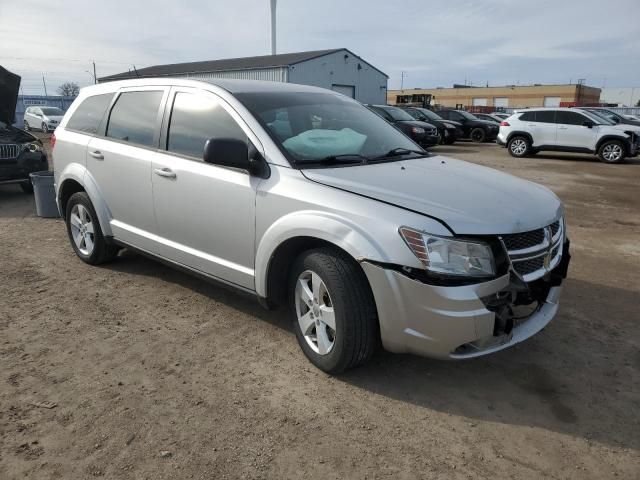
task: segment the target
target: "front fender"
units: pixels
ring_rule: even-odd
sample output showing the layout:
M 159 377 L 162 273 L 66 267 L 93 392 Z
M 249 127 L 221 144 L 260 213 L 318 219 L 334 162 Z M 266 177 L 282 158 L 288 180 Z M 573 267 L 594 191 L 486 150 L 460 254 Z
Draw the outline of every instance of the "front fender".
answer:
M 97 214 L 101 229 L 104 236 L 112 236 L 111 226 L 110 225 L 111 213 L 103 199 L 96 181 L 84 165 L 77 163 L 70 163 L 65 167 L 56 180 L 56 203 L 61 214 L 64 218 L 64 212 L 61 211 L 60 195 L 63 190 L 63 186 L 66 181 L 74 181 L 81 185 L 89 197 Z
M 297 237 L 312 237 L 332 243 L 347 252 L 356 260 L 365 259 L 371 259 L 385 262 L 388 254 L 382 247 L 371 235 L 347 219 L 331 213 L 311 210 L 291 213 L 274 222 L 265 232 L 262 236 L 257 247 L 255 271 L 255 286 L 257 294 L 261 296 L 266 296 L 267 279 L 269 264 L 276 249 L 286 240 Z

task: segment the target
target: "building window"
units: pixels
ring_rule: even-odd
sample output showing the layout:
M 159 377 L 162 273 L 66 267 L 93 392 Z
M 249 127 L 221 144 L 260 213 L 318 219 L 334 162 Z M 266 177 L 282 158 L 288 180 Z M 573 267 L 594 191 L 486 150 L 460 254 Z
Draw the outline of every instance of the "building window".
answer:
M 472 101 L 472 106 L 487 106 L 487 98 L 473 98 Z
M 508 97 L 494 97 L 493 102 L 494 107 L 499 108 L 505 108 L 509 106 L 509 101 Z
M 543 102 L 543 106 L 546 107 L 560 107 L 560 105 L 561 97 L 553 97 L 549 96 L 549 97 L 545 96 Z

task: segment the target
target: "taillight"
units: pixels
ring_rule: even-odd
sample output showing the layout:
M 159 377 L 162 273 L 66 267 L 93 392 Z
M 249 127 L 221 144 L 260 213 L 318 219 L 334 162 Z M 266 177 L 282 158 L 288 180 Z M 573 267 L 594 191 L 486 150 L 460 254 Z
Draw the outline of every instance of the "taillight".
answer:
M 510 126 L 510 124 L 506 121 L 502 121 L 500 124 L 500 126 Z
M 55 145 L 56 139 L 55 133 L 53 133 L 50 138 L 50 143 L 51 149 L 53 149 Z

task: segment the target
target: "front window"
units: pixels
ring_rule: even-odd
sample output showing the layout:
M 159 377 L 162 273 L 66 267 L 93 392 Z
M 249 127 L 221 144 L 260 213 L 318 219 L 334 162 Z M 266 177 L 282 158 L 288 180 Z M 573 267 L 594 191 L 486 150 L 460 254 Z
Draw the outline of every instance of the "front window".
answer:
M 367 159 L 383 157 L 393 150 L 422 150 L 415 143 L 380 117 L 355 101 L 335 94 L 323 93 L 259 92 L 261 93 L 240 93 L 235 95 L 252 113 L 260 122 L 288 159 L 294 164 L 300 166 L 327 159 L 348 156 L 360 157 Z M 408 114 L 398 109 L 412 120 Z
M 41 110 L 44 115 L 51 116 L 63 116 L 64 112 L 59 108 L 55 107 L 46 107 L 41 109 Z
M 399 108 L 395 107 L 379 107 L 386 112 L 396 121 L 411 121 L 416 120 L 405 111 Z

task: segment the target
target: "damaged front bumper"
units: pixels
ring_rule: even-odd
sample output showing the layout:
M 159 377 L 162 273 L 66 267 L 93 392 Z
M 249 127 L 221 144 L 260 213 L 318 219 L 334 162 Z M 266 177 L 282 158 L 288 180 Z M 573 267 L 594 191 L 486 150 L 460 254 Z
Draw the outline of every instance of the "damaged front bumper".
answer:
M 559 264 L 543 278 L 527 284 L 514 277 L 514 271 L 486 282 L 460 286 L 433 285 L 411 278 L 403 272 L 365 261 L 361 263 L 373 291 L 378 312 L 382 342 L 385 349 L 397 353 L 409 353 L 441 359 L 461 359 L 478 357 L 510 347 L 532 336 L 541 330 L 550 322 L 557 312 L 562 280 L 566 277 L 570 257 L 568 240 L 563 249 L 563 256 Z M 515 312 L 518 295 L 530 296 L 536 300 L 536 304 L 523 318 Z

